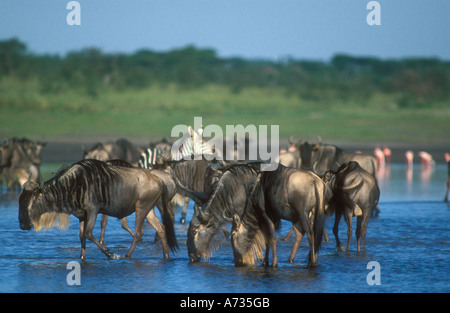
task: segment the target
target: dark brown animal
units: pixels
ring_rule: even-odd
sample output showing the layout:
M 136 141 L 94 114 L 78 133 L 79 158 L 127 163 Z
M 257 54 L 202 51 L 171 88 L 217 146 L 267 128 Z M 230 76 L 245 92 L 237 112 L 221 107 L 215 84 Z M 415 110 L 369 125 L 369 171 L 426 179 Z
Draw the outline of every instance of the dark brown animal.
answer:
M 224 214 L 224 209 L 231 214 L 236 213 L 240 215 L 243 212 L 248 195 L 260 168 L 256 165 L 252 165 L 236 164 L 227 166 L 221 169 L 222 174 L 212 178 L 214 182 L 210 189 L 209 194 L 190 192 L 190 196 L 195 199 L 198 204 L 204 203 L 201 208 L 197 208 L 188 228 L 187 239 L 188 255 L 191 262 L 198 262 L 201 257 L 208 260 L 216 242 L 212 239 L 229 220 Z M 182 185 L 180 189 L 187 190 Z
M 13 190 L 16 186 L 20 188 L 28 180 L 37 181 L 40 173 L 41 153 L 42 149 L 46 144 L 42 142 L 35 142 L 25 138 L 18 138 L 14 137 L 4 142 L 0 145 L 0 175 L 5 176 L 7 183 L 8 189 Z
M 142 150 L 138 148 L 132 143 L 128 140 L 124 138 L 121 138 L 113 142 L 101 143 L 95 144 L 92 148 L 88 150 L 83 147 L 83 159 L 94 159 L 104 161 L 118 159 L 126 161 L 133 165 L 137 165 L 138 161 L 141 156 Z
M 352 217 L 357 216 L 357 228 L 355 233 L 357 240 L 357 251 L 360 252 L 360 240 L 362 237 L 363 252 L 365 252 L 365 239 L 368 223 L 372 215 L 372 210 L 376 208 L 380 197 L 380 190 L 374 176 L 363 169 L 357 162 L 352 161 L 342 164 L 336 172 L 330 170 L 324 177 L 325 182 L 330 185 L 333 195 L 329 202 L 328 209 L 330 213 L 335 212 L 335 221 L 333 229 L 333 233 L 336 239 L 336 244 L 339 249 L 343 248 L 338 236 L 338 229 L 341 216 L 343 215 L 347 225 L 347 235 L 348 237 L 346 250 L 348 253 L 352 234 Z
M 42 184 L 31 182 L 26 183 L 19 198 L 19 221 L 21 230 L 30 230 L 34 226 L 36 232 L 43 227 L 49 227 L 54 225 L 58 219 L 67 222 L 67 216 L 71 214 L 78 218 L 80 222 L 81 260 L 86 259 L 86 238 L 94 242 L 103 253 L 109 258 L 117 258 L 120 257 L 110 252 L 108 248 L 99 242 L 92 234 L 98 213 L 105 214 L 121 219 L 131 214 L 136 213 L 135 237 L 125 257 L 130 258 L 143 233 L 144 220 L 160 198 L 167 198 L 165 187 L 162 181 L 147 170 L 120 166 L 111 166 L 104 162 L 96 160 L 83 160 L 72 165 L 61 169 L 53 178 Z M 158 234 L 162 240 L 164 257 L 168 258 L 168 246 L 174 251 L 178 248 L 173 225 L 173 218 L 165 207 L 162 213 L 165 231 Z M 168 202 L 163 200 L 163 204 Z
M 312 167 L 315 163 L 317 172 L 323 174 L 325 171 L 330 169 L 335 171 L 343 163 L 351 161 L 355 161 L 359 163 L 361 167 L 374 176 L 377 171 L 377 165 L 376 158 L 373 156 L 364 154 L 350 153 L 332 145 L 322 144 L 321 138 L 319 137 L 317 143 L 312 143 L 305 141 L 292 142 L 292 145 L 300 151 L 301 159 L 301 169 L 312 170 Z
M 163 211 L 166 207 L 172 216 L 174 215 L 173 209 L 171 205 L 171 201 L 177 192 L 177 188 L 173 176 L 163 171 L 159 170 L 152 170 L 151 173 L 161 179 L 164 184 L 167 191 L 167 197 L 165 197 L 166 205 L 161 202 L 165 199 L 161 198 L 159 199 L 156 206 L 162 215 Z M 156 239 L 159 238 L 159 234 L 164 232 L 164 226 L 157 217 L 153 208 L 146 217 L 146 220 L 153 226 L 156 231 Z M 103 244 L 105 236 L 105 232 L 108 219 L 108 215 L 102 213 L 101 226 L 101 231 L 100 235 L 99 242 Z M 106 162 L 108 165 L 121 166 L 125 167 L 132 168 L 133 166 L 127 162 L 122 160 L 110 160 Z M 135 235 L 129 226 L 127 222 L 127 217 L 120 219 L 122 228 L 124 229 L 134 237 Z
M 325 217 L 324 210 L 326 192 L 325 183 L 313 172 L 294 169 L 279 165 L 278 170 L 261 172 L 255 188 L 250 196 L 244 211 L 241 217 L 236 214 L 233 215 L 232 242 L 236 265 L 254 264 L 254 257 L 260 257 L 262 249 L 262 244 L 266 244 L 266 251 L 264 263 L 267 267 L 270 247 L 273 255 L 272 266 L 277 267 L 275 230 L 281 219 L 289 220 L 293 223 L 296 234 L 296 240 L 288 262 L 293 262 L 303 236 L 306 232 L 309 241 L 310 249 L 308 267 L 313 267 L 317 265 L 319 248 L 321 244 Z

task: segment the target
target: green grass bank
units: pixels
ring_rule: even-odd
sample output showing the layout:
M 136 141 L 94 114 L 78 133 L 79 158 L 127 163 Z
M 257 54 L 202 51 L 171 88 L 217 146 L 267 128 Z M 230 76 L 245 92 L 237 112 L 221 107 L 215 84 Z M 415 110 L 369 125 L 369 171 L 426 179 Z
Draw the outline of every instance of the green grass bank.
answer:
M 92 95 L 75 88 L 51 93 L 42 92 L 40 81 L 31 79 L 24 81 L 4 77 L 0 82 L 0 137 L 23 136 L 34 138 L 78 137 L 127 136 L 140 138 L 166 136 L 170 137 L 172 126 L 179 124 L 193 125 L 194 116 L 202 116 L 204 126 L 215 123 L 224 128 L 228 124 L 279 125 L 280 136 L 286 138 L 290 136 L 321 135 L 326 141 L 353 142 L 377 142 L 426 143 L 450 145 L 450 104 L 444 102 L 418 106 L 400 106 L 397 95 L 377 93 L 366 98 L 345 100 L 326 97 L 322 99 L 306 100 L 296 95 L 290 94 L 281 88 L 246 88 L 237 93 L 224 86 L 213 84 L 195 88 L 185 89 L 173 84 L 163 86 L 155 84 L 145 89 L 136 89 L 128 88 L 120 91 L 104 88 Z

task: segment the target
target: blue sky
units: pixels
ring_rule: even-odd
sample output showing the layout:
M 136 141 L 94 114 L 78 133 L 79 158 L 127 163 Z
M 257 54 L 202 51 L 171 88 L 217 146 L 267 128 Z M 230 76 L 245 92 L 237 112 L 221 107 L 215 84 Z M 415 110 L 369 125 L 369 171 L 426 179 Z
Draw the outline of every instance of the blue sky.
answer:
M 37 53 L 63 53 L 88 47 L 96 47 L 105 52 L 133 52 L 139 49 L 151 49 L 157 51 L 164 51 L 192 44 L 200 48 L 214 48 L 221 57 L 238 56 L 248 58 L 263 58 L 275 60 L 289 56 L 300 59 L 310 59 L 329 60 L 335 53 L 345 53 L 357 56 L 373 56 L 383 58 L 422 57 L 437 57 L 450 61 L 450 0 L 379 0 L 381 8 L 381 26 L 369 26 L 366 22 L 368 0 L 79 0 L 81 8 L 81 26 L 69 26 L 66 22 L 68 0 L 0 0 L 0 40 L 16 37 L 25 42 L 30 50 Z

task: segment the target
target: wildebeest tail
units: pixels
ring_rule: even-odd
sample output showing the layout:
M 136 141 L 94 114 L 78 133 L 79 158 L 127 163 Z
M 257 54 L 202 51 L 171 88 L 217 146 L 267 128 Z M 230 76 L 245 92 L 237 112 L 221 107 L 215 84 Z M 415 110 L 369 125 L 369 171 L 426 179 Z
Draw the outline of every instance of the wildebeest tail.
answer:
M 175 176 L 173 176 L 173 178 L 177 187 L 177 193 L 190 198 L 195 201 L 197 205 L 201 205 L 202 203 L 206 202 L 208 198 L 208 194 L 204 192 L 200 192 L 192 190 L 191 190 L 182 184 L 179 179 Z
M 322 196 L 319 191 L 316 187 L 315 189 L 316 205 L 314 214 L 313 227 L 314 247 L 313 245 L 314 251 L 314 257 L 312 254 L 312 249 L 309 254 L 308 268 L 315 267 L 317 264 L 317 258 L 318 254 L 322 241 L 323 235 L 323 231 L 325 224 L 325 199 L 327 195 L 327 188 L 328 188 L 326 184 L 324 184 L 324 188 Z
M 171 250 L 174 252 L 178 250 L 178 245 L 175 233 L 174 224 L 174 218 L 171 213 L 168 206 L 169 205 L 168 196 L 168 190 L 166 185 L 160 180 L 160 184 L 161 184 L 163 188 L 163 192 L 161 197 L 163 208 L 162 216 L 163 222 L 165 229 L 167 241 L 167 243 Z

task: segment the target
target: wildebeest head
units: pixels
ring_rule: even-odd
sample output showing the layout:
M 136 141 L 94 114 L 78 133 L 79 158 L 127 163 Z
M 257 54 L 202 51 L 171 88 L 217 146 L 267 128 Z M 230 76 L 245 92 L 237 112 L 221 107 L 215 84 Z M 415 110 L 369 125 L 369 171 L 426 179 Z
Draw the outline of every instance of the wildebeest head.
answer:
M 187 234 L 187 245 L 189 258 L 191 262 L 198 262 L 200 259 L 200 257 L 209 258 L 209 251 L 208 247 L 210 240 L 210 236 L 212 224 L 212 218 L 207 214 L 203 212 L 201 208 L 196 205 L 194 209 L 194 214 L 189 226 Z
M 19 199 L 19 225 L 22 230 L 29 230 L 33 227 L 36 232 L 40 231 L 43 228 L 48 228 L 52 227 L 56 224 L 61 229 L 67 229 L 69 221 L 69 215 L 50 211 L 48 205 L 44 200 L 44 184 L 41 179 L 40 182 L 28 181 L 23 185 L 23 189 Z
M 46 143 L 42 142 L 37 142 L 35 143 L 31 142 L 27 143 L 29 144 L 24 145 L 24 147 L 33 164 L 38 165 L 40 164 L 41 160 L 41 156 L 42 148 L 45 147 Z
M 40 193 L 40 187 L 38 183 L 29 181 L 23 185 L 23 190 L 19 198 L 19 218 L 20 228 L 23 230 L 31 230 L 32 226 L 32 223 L 30 215 L 30 211 L 32 211 L 32 207 L 33 203 L 36 198 Z
M 83 159 L 94 159 L 98 160 L 105 161 L 110 159 L 110 155 L 106 147 L 101 143 L 97 143 L 92 149 L 88 150 L 83 147 L 84 152 L 83 157 Z
M 263 255 L 263 247 L 265 247 L 266 240 L 261 228 L 257 227 L 250 227 L 243 223 L 238 214 L 234 214 L 232 220 L 231 243 L 233 250 L 235 266 L 255 265 L 255 259 L 262 259 Z M 258 222 L 254 221 L 254 226 L 258 226 Z
M 290 141 L 289 141 L 291 145 L 300 151 L 301 161 L 301 167 L 302 169 L 311 170 L 312 168 L 312 156 L 313 152 L 318 150 L 321 145 L 321 141 L 322 141 L 320 136 L 317 136 L 318 140 L 316 143 L 309 143 L 311 142 L 305 140 L 301 140 L 296 142 L 293 141 L 293 137 L 291 135 Z

